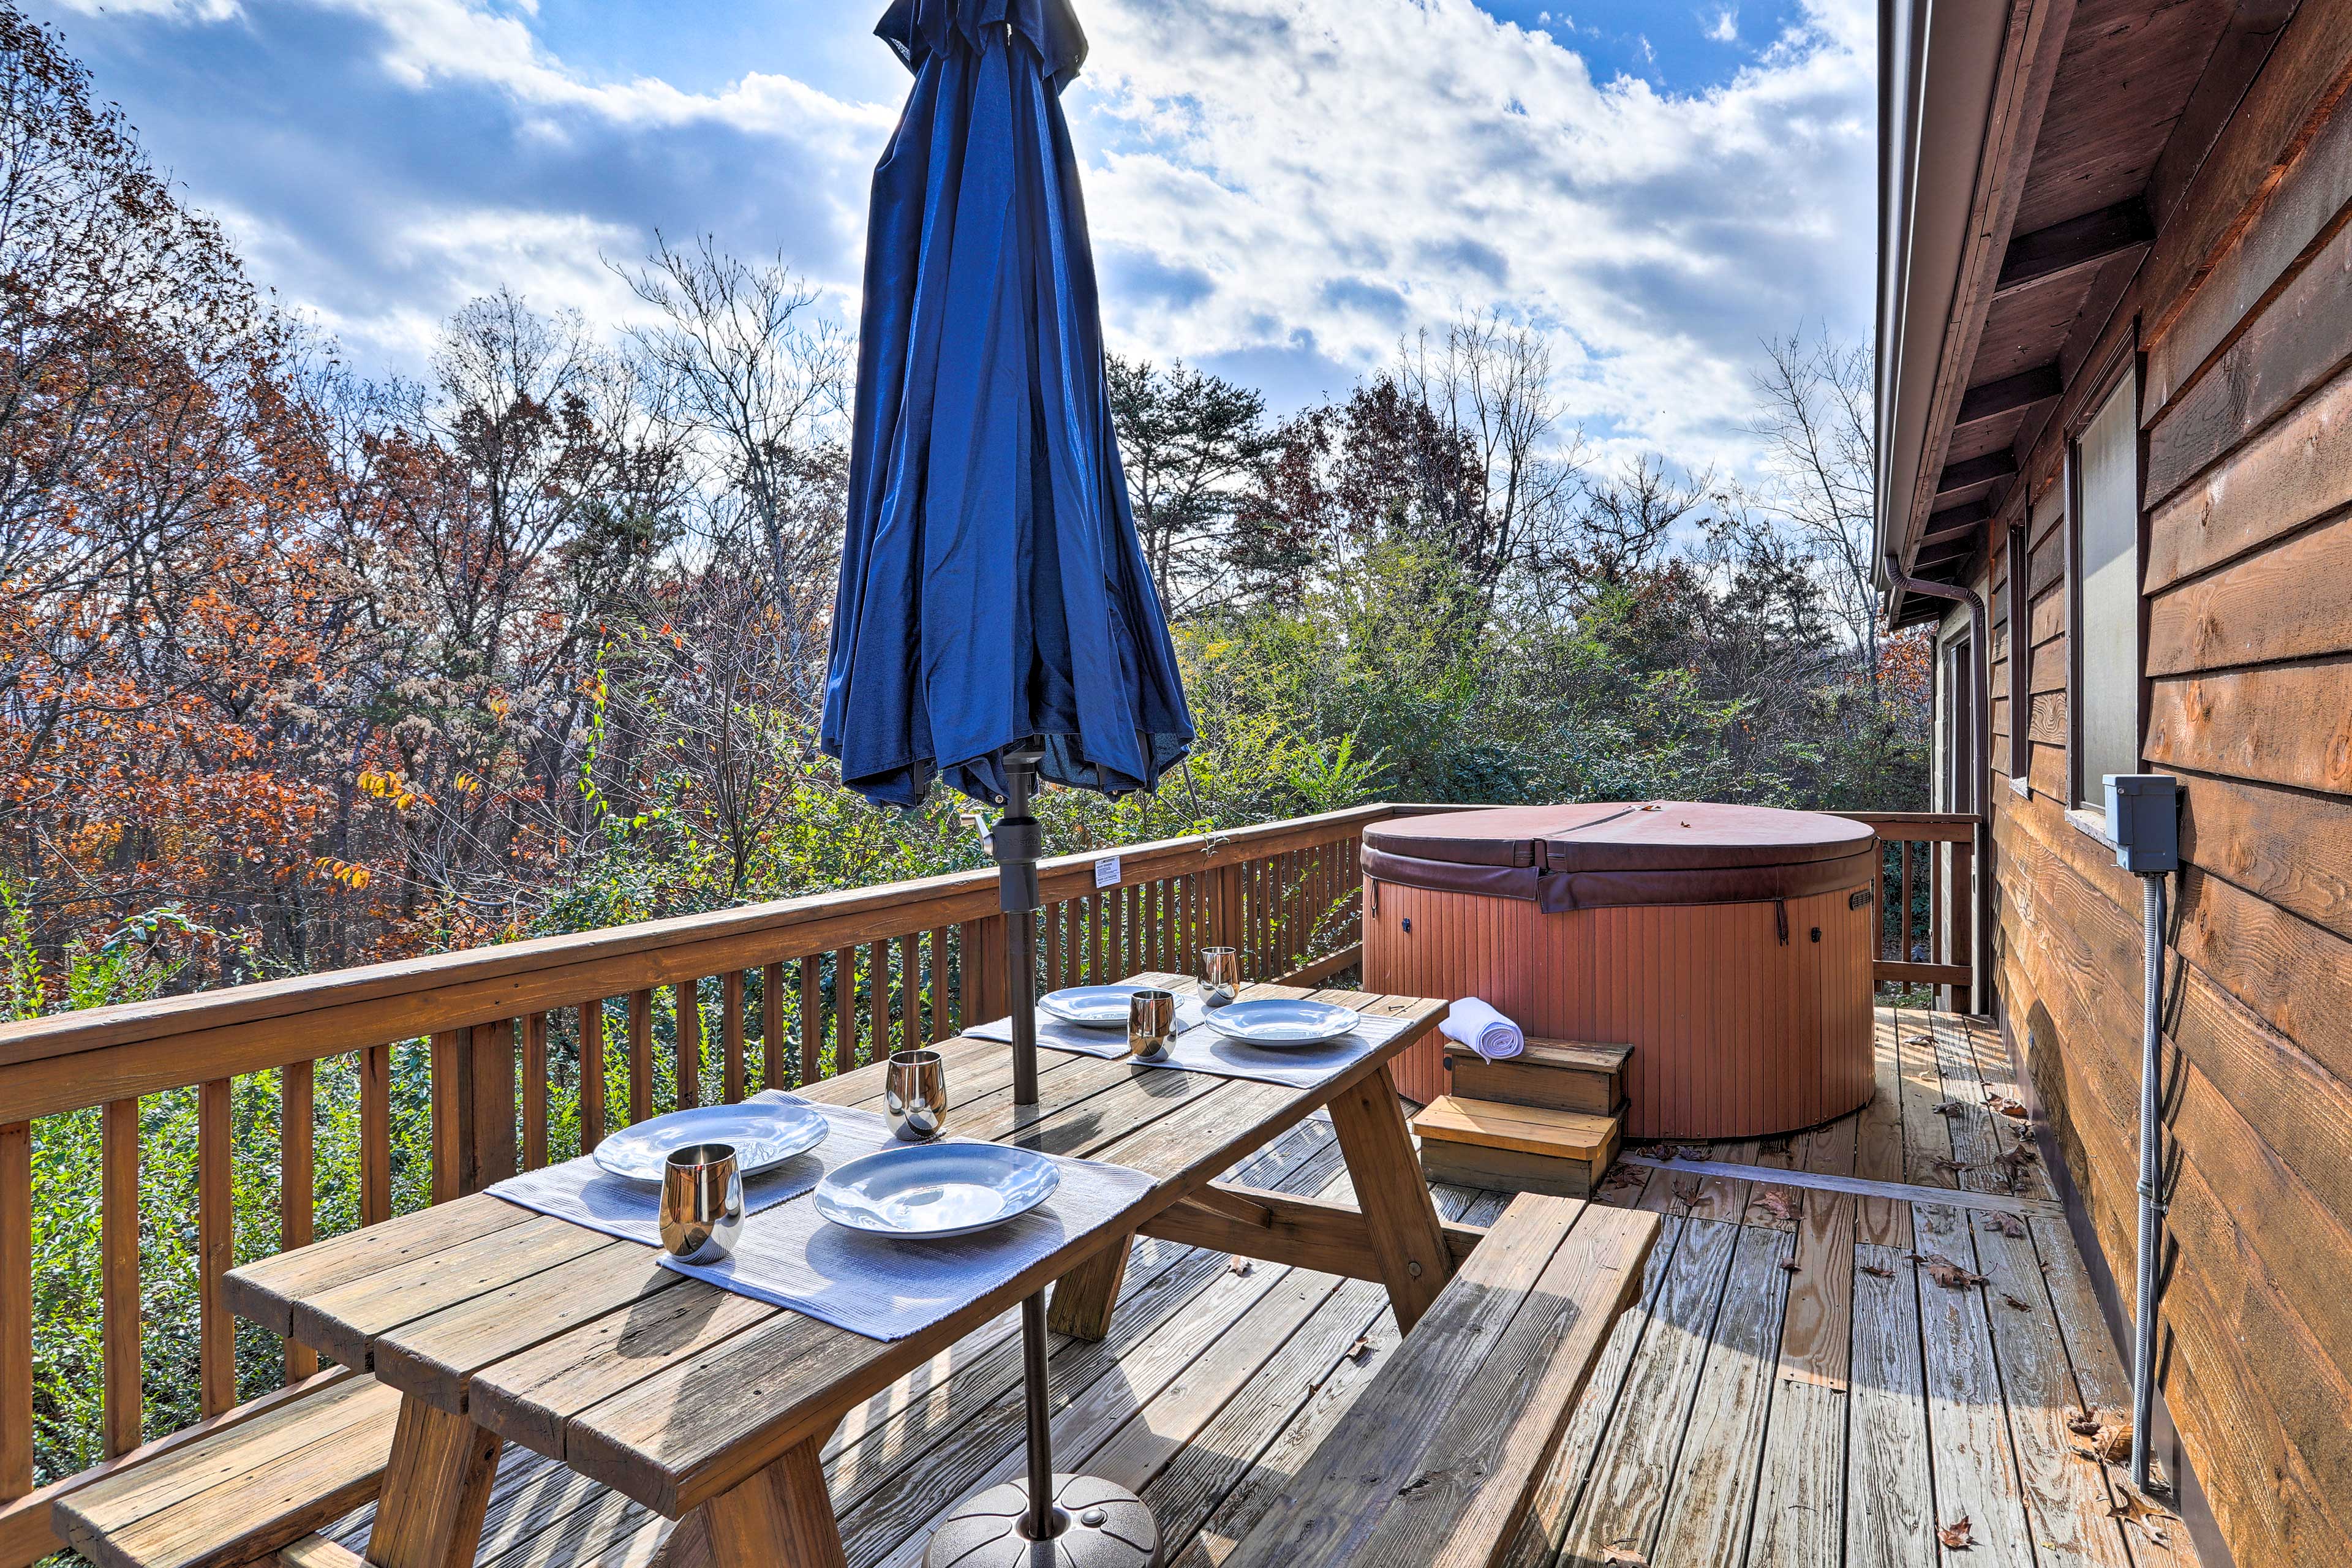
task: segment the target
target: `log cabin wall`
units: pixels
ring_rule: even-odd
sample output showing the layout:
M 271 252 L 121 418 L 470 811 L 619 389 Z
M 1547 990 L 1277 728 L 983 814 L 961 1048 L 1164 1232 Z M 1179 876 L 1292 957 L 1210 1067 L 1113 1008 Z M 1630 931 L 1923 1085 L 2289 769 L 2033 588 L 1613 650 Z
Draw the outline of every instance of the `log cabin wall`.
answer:
M 2019 477 L 1987 527 L 1972 577 L 1990 611 L 1990 743 L 1983 748 L 1994 819 L 1994 955 L 2000 1018 L 2080 1194 L 2105 1260 L 2127 1297 L 2135 1265 L 2140 891 L 2080 820 L 2071 820 L 2067 441 L 2107 384 L 2092 369 L 2114 362 L 2141 375 L 2144 756 L 2184 784 L 2183 858 L 2168 925 L 2164 1075 L 2168 1210 L 2162 1301 L 2161 1391 L 2221 1531 L 2240 1564 L 2352 1563 L 2352 5 L 2305 0 L 2275 40 L 2117 298 L 2039 432 L 2020 438 Z

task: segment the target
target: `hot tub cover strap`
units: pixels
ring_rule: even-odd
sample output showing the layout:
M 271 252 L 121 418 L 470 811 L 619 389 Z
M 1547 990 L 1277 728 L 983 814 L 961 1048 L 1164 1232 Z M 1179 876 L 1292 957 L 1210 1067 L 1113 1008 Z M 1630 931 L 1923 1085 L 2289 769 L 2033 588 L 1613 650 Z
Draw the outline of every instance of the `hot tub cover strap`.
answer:
M 1485 865 L 1420 858 L 1365 846 L 1360 858 L 1368 878 L 1409 886 L 1533 901 L 1549 914 L 1603 907 L 1749 902 L 1801 898 L 1869 884 L 1874 858 L 1867 844 L 1862 852 L 1833 858 L 1772 865 L 1606 871 L 1550 871 L 1540 868 Z

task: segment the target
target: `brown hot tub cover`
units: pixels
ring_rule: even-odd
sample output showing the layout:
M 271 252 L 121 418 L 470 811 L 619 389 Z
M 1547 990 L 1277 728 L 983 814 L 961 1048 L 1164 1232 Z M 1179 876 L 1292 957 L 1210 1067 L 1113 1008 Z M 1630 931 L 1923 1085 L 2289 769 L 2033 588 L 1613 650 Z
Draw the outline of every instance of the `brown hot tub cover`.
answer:
M 1364 830 L 1363 868 L 1373 881 L 1529 900 L 1549 912 L 1612 906 L 1748 902 L 1798 898 L 1869 884 L 1873 877 L 1874 832 L 1867 825 L 1824 814 L 1729 805 L 1656 802 L 1510 807 L 1398 819 Z

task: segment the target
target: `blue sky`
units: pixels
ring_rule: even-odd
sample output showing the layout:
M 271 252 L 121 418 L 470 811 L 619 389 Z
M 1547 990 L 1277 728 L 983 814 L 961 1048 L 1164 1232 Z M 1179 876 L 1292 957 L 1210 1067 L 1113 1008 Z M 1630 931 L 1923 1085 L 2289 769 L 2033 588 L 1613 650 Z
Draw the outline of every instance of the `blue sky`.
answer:
M 1871 312 L 1873 51 L 1871 0 L 1078 0 L 1094 53 L 1066 100 L 1083 158 L 1110 343 L 1118 352 L 1192 361 L 1264 387 L 1278 409 L 1345 389 L 1394 354 L 1401 338 L 1465 310 L 1498 310 L 1549 332 L 1563 399 L 1604 447 L 1654 446 L 1685 461 L 1748 467 L 1749 377 L 1761 337 L 1802 326 L 1860 337 Z M 634 308 L 604 262 L 641 257 L 655 229 L 784 256 L 854 320 L 866 182 L 908 79 L 870 30 L 881 0 L 745 0 L 695 6 L 611 0 L 30 0 L 131 113 L 154 156 L 229 226 L 255 274 L 370 370 L 421 371 L 437 324 L 473 295 L 502 285 L 614 326 Z

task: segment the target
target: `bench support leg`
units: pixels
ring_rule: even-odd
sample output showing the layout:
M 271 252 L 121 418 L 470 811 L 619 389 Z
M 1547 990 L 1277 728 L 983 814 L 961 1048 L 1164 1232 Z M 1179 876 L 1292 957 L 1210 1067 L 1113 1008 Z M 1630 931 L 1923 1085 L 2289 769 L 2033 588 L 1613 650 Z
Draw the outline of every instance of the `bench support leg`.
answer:
M 802 1442 L 747 1480 L 700 1506 L 678 1523 L 664 1559 L 667 1568 L 846 1568 L 845 1553 L 830 1500 L 822 1462 L 822 1436 Z
M 502 1440 L 465 1416 L 449 1414 L 412 1394 L 403 1398 L 375 1520 L 370 1533 L 365 1561 L 378 1568 L 472 1568 Z
M 1055 1283 L 1049 1300 L 1047 1326 L 1055 1331 L 1083 1342 L 1098 1342 L 1106 1337 L 1135 1238 L 1132 1232 L 1119 1235 Z
M 1438 1295 L 1453 1272 L 1453 1259 L 1442 1223 L 1418 1163 L 1391 1070 L 1387 1065 L 1331 1100 L 1329 1109 L 1358 1203 L 1365 1218 L 1375 1263 L 1386 1286 L 1401 1329 L 1408 1332 Z

